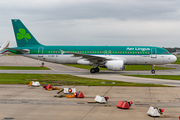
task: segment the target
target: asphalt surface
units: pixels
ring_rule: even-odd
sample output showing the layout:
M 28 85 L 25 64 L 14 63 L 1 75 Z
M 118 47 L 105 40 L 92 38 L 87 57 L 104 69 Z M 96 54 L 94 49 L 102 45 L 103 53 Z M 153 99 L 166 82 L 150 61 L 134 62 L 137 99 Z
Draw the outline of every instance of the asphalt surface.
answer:
M 116 120 L 164 120 L 178 120 L 180 115 L 180 93 L 179 95 L 180 87 L 167 87 L 169 88 L 161 87 L 114 87 L 84 86 L 58 86 L 56 87 L 64 88 L 75 87 L 78 91 L 82 91 L 85 97 L 83 98 L 58 98 L 53 96 L 57 94 L 57 90 L 49 91 L 46 90 L 41 87 L 29 87 L 26 85 L 0 85 L 0 108 L 1 106 L 0 115 L 0 120 L 51 120 L 49 119 L 58 120 L 111 120 L 109 119 Z M 150 106 L 156 107 L 164 109 L 164 113 L 159 117 L 151 117 L 146 114 Z M 96 95 L 101 95 L 108 96 L 109 100 L 105 104 L 93 103 L 86 103 L 89 101 L 93 101 Z M 116 107 L 119 100 L 123 100 L 132 101 L 133 103 L 130 109 L 120 109 Z
M 180 87 L 119 87 L 113 86 L 115 87 L 107 86 L 109 87 L 91 86 L 56 86 L 62 88 L 66 88 L 75 87 L 77 91 L 82 91 L 85 97 L 80 99 L 81 98 L 58 98 L 53 96 L 57 94 L 57 90 L 49 91 L 46 90 L 41 87 L 29 87 L 26 85 L 0 85 L 0 120 L 47 120 L 51 119 L 58 120 L 104 120 L 120 120 L 118 119 L 125 120 L 178 120 L 180 115 Z M 141 78 L 123 76 L 119 74 L 126 74 L 130 73 L 139 74 L 149 74 L 151 71 L 123 71 L 119 72 L 103 71 L 97 74 L 90 74 L 88 70 L 84 70 L 77 68 L 70 67 L 58 64 L 50 63 L 45 63 L 45 67 L 46 66 L 52 69 L 52 70 L 10 70 L 1 70 L 0 73 L 23 73 L 64 74 L 69 74 L 83 77 L 96 78 L 100 78 L 113 80 L 117 80 L 129 82 L 136 82 L 151 83 L 166 84 L 175 86 L 179 86 L 179 82 L 171 80 L 161 80 Z M 0 58 L 0 66 L 41 66 L 41 61 L 31 59 L 20 56 L 4 56 Z M 159 117 L 151 117 L 146 114 L 150 106 L 156 107 L 164 109 L 164 113 Z M 96 95 L 108 96 L 109 100 L 105 104 L 93 103 L 86 103 L 89 101 L 93 101 Z M 120 109 L 116 107 L 119 100 L 125 101 L 125 100 L 134 102 L 130 109 Z M 168 74 L 172 73 L 178 75 L 178 68 L 176 64 L 177 70 L 156 71 L 156 74 Z

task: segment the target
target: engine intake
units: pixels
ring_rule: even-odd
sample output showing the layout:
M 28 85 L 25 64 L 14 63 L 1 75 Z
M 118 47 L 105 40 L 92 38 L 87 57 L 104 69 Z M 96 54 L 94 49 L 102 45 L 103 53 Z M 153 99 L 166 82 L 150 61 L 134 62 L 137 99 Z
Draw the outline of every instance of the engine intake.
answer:
M 119 71 L 126 69 L 125 68 L 124 61 L 122 60 L 117 60 L 113 61 L 107 61 L 105 65 L 106 66 L 108 70 Z

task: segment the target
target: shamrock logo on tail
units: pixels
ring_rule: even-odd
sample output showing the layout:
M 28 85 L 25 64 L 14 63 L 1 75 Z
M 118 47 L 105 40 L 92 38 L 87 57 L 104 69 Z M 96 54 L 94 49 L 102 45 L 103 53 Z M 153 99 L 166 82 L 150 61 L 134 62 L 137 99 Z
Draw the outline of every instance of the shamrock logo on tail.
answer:
M 26 33 L 25 29 L 21 28 L 19 29 L 19 33 L 15 34 L 17 35 L 17 39 L 20 40 L 22 40 L 24 37 L 27 42 L 29 41 L 26 39 L 31 39 L 31 35 L 30 37 L 29 33 Z

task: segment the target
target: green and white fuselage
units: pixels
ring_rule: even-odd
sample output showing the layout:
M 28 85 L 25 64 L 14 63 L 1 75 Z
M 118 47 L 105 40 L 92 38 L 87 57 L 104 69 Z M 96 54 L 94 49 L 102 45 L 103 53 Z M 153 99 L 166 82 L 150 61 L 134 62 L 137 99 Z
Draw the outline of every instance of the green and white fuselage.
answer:
M 79 59 L 83 59 L 80 57 L 74 57 L 74 55 L 69 53 L 69 52 L 83 54 L 91 55 L 95 56 L 99 56 L 116 60 L 124 60 L 124 64 L 127 65 L 139 64 L 140 65 L 150 65 L 155 64 L 153 65 L 165 64 L 175 62 L 176 58 L 166 50 L 162 48 L 158 47 L 148 46 L 47 46 L 41 45 L 43 46 L 29 47 L 16 47 L 16 49 L 30 50 L 29 51 L 28 53 L 21 53 L 17 51 L 14 51 L 14 53 L 23 55 L 29 57 L 33 58 L 50 62 L 63 63 L 72 64 L 76 64 Z
M 110 70 L 123 70 L 125 67 L 125 65 L 158 65 L 171 63 L 175 62 L 177 58 L 173 55 L 168 52 L 167 50 L 160 47 L 148 46 L 46 46 L 39 43 L 32 35 L 26 27 L 22 24 L 20 20 L 12 20 L 13 26 L 18 47 L 10 48 L 9 51 L 14 53 L 23 55 L 28 57 L 45 61 L 57 63 L 76 64 L 80 64 L 93 65 L 93 70 L 91 70 L 91 73 L 99 72 L 98 67 L 105 67 Z

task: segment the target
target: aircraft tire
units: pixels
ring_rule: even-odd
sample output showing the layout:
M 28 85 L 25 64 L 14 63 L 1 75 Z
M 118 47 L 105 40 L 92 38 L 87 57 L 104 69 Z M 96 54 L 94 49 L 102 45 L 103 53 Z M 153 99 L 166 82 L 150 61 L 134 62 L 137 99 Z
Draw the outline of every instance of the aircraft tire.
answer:
M 95 72 L 99 72 L 100 71 L 98 67 L 96 67 L 95 70 Z
M 151 73 L 154 74 L 155 74 L 155 70 L 151 70 Z
M 90 71 L 91 73 L 95 73 L 96 72 L 94 68 L 93 67 Z

